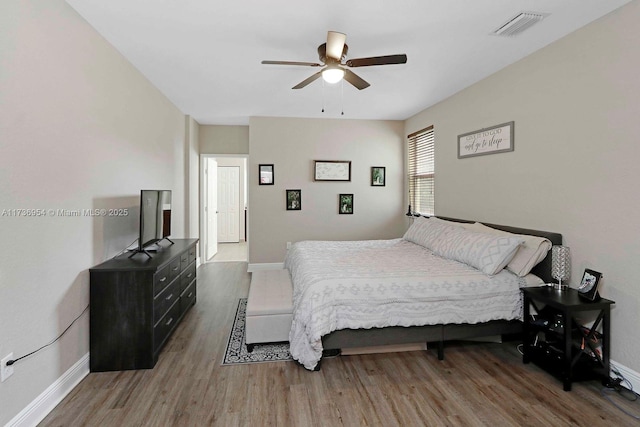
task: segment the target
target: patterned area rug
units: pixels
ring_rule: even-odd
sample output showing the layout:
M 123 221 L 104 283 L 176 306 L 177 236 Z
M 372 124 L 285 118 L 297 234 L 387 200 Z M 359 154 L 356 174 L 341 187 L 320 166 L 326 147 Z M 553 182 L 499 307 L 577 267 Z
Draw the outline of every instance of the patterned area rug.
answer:
M 234 323 L 231 331 L 222 365 L 228 365 L 269 362 L 282 361 L 289 361 L 293 360 L 289 352 L 289 342 L 270 344 L 255 344 L 252 353 L 247 352 L 245 341 L 245 322 L 247 299 L 242 297 L 239 301 Z

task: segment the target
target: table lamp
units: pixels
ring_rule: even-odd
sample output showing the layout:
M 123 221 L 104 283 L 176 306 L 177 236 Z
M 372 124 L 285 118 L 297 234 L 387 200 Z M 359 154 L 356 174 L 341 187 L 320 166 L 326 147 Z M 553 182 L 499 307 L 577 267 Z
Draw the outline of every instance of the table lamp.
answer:
M 558 284 L 554 284 L 554 289 L 563 291 L 567 289 L 568 285 L 562 283 L 563 279 L 565 281 L 569 279 L 571 271 L 570 251 L 569 247 L 560 245 L 552 246 L 552 277 L 558 280 Z

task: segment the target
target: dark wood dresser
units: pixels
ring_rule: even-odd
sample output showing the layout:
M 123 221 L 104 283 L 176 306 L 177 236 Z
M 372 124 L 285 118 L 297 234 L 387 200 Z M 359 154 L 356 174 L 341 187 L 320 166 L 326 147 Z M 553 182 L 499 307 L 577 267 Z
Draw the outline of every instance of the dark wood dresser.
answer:
M 90 368 L 91 372 L 153 368 L 163 347 L 187 311 L 196 301 L 196 245 L 199 239 L 173 239 L 174 245 L 166 241 L 161 242 L 163 249 L 151 253 L 152 259 L 140 252 L 129 259 L 129 253 L 116 257 L 90 269 Z

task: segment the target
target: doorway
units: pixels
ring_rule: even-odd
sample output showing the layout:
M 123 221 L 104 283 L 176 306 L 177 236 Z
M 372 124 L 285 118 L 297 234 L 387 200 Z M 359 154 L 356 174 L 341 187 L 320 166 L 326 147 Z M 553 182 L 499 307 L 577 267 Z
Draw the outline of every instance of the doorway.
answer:
M 247 204 L 247 156 L 239 155 L 226 155 L 205 154 L 201 156 L 201 253 L 202 259 L 206 262 L 213 262 L 248 261 L 248 252 L 246 226 Z

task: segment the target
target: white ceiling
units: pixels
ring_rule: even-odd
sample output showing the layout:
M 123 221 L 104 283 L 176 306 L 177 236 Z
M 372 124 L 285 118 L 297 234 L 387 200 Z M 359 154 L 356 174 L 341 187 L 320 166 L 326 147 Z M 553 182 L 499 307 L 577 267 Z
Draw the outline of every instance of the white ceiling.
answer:
M 264 116 L 403 120 L 625 4 L 631 0 L 349 0 L 345 1 L 243 0 L 229 1 L 193 0 L 66 0 L 69 4 L 138 69 L 184 113 L 190 115 L 201 124 L 248 124 L 249 116 Z M 349 49 L 346 59 L 404 53 L 409 57 L 406 64 L 356 68 L 351 69 L 372 85 L 360 92 L 349 84 L 323 85 L 321 78 L 300 91 L 290 89 L 319 69 L 305 67 L 262 65 L 260 60 L 277 60 L 318 62 L 317 47 L 326 41 L 327 30 L 346 32 Z M 518 36 L 509 38 L 489 34 L 522 11 L 549 13 L 548 17 Z

